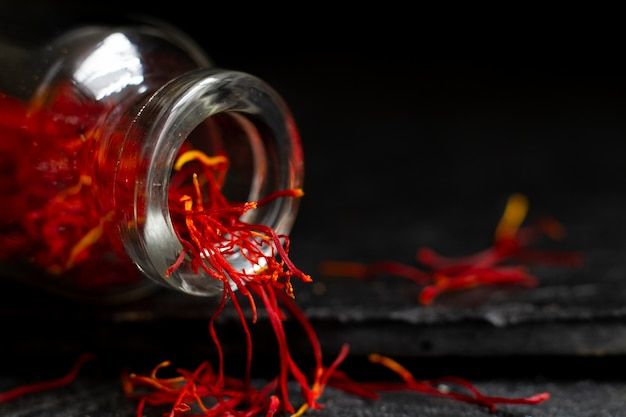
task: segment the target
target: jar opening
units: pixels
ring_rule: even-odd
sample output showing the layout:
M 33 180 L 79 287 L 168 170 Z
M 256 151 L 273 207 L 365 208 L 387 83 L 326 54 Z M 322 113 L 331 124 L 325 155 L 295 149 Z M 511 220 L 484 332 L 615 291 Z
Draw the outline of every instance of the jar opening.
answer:
M 137 142 L 128 149 L 137 148 L 144 162 L 135 179 L 135 200 L 126 217 L 120 224 L 125 247 L 133 260 L 144 273 L 159 282 L 191 294 L 212 295 L 222 292 L 221 282 L 185 264 L 167 278 L 165 272 L 177 259 L 183 248 L 173 225 L 169 204 L 170 183 L 178 156 L 187 147 L 199 150 L 210 156 L 225 155 L 231 163 L 222 191 L 230 201 L 254 201 L 281 189 L 301 188 L 303 167 L 299 138 L 289 111 L 277 94 L 261 81 L 247 74 L 215 70 L 202 70 L 185 75 L 170 82 L 148 100 L 127 136 L 127 142 Z M 261 209 L 251 210 L 241 219 L 249 223 L 263 224 L 275 230 L 277 234 L 288 234 L 295 218 L 298 202 L 294 199 L 277 199 Z M 227 260 L 237 270 L 248 270 L 254 266 L 235 253 Z
M 221 189 L 222 194 L 230 201 L 240 202 L 255 201 L 261 198 L 275 182 L 276 178 L 270 178 L 272 173 L 267 167 L 273 163 L 268 160 L 268 155 L 266 151 L 266 144 L 272 142 L 272 138 L 263 137 L 263 133 L 248 116 L 234 112 L 223 112 L 211 116 L 203 121 L 189 134 L 179 150 L 177 159 L 187 150 L 192 149 L 208 156 L 225 156 L 229 162 L 228 174 Z M 257 211 L 245 213 L 245 220 L 249 222 L 259 222 L 262 218 Z

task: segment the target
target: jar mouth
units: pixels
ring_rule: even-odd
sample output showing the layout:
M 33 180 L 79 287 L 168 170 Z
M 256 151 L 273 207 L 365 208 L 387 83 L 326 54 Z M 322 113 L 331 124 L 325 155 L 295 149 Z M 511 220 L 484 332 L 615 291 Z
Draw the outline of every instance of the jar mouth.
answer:
M 241 174 L 231 183 L 225 184 L 225 196 L 235 199 L 256 200 L 271 192 L 283 189 L 301 188 L 303 175 L 302 153 L 298 134 L 289 111 L 281 98 L 265 83 L 253 76 L 238 72 L 218 70 L 198 70 L 172 80 L 149 98 L 133 122 L 125 141 L 124 152 L 131 150 L 139 154 L 139 166 L 136 172 L 133 207 L 120 221 L 120 231 L 126 250 L 139 268 L 148 276 L 158 282 L 190 294 L 205 296 L 221 294 L 224 284 L 202 271 L 195 272 L 187 261 L 166 278 L 166 271 L 176 260 L 183 249 L 173 225 L 168 199 L 170 180 L 179 151 L 185 142 L 193 142 L 193 146 L 209 153 L 221 150 L 232 159 L 237 157 L 229 171 Z M 275 230 L 277 234 L 288 235 L 295 219 L 298 204 L 296 199 L 277 199 L 262 209 L 249 211 L 242 219 L 247 222 L 267 225 Z M 236 252 L 226 258 L 235 270 L 253 271 L 259 268 Z

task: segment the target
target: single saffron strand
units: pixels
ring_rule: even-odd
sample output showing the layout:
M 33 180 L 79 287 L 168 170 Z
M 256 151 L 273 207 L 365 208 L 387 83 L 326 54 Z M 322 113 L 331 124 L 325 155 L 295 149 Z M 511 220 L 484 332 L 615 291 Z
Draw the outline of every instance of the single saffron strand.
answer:
M 228 296 L 236 311 L 244 332 L 246 348 L 246 358 L 244 382 L 247 388 L 250 386 L 251 378 L 251 373 L 253 349 L 253 343 L 251 333 L 243 311 L 236 295 L 230 287 L 229 285 L 224 285 L 224 289 L 228 291 Z
M 139 400 L 136 411 L 136 416 L 139 417 L 144 417 L 144 410 L 147 398 L 145 397 L 144 397 Z
M 7 391 L 0 393 L 0 403 L 4 403 L 12 401 L 23 396 L 58 389 L 66 386 L 74 382 L 83 366 L 88 362 L 95 359 L 95 355 L 91 354 L 82 354 L 77 360 L 68 373 L 64 376 L 60 378 L 30 384 L 17 387 Z
M 347 393 L 358 396 L 365 399 L 376 400 L 380 399 L 379 393 L 365 384 L 367 383 L 358 382 L 349 377 L 346 373 L 340 370 L 336 370 L 330 378 L 329 377 L 328 385 Z
M 179 172 L 186 163 L 196 160 L 200 162 L 206 166 L 213 166 L 221 164 L 228 164 L 228 159 L 224 156 L 207 156 L 204 152 L 197 150 L 192 150 L 185 152 L 178 157 L 175 163 L 174 169 Z
M 492 412 L 496 412 L 497 404 L 520 404 L 535 405 L 547 401 L 550 397 L 549 393 L 545 392 L 522 398 L 491 397 L 484 394 L 470 382 L 461 378 L 453 377 L 440 378 L 436 380 L 432 381 L 425 380 L 421 381 L 416 380 L 410 371 L 396 361 L 388 357 L 377 354 L 371 354 L 369 357 L 370 362 L 382 365 L 400 376 L 404 383 L 400 385 L 394 384 L 368 384 L 371 386 L 376 386 L 377 390 L 388 391 L 409 390 L 419 392 L 424 394 L 449 398 L 455 400 L 485 406 Z M 457 392 L 451 392 L 443 391 L 437 386 L 443 383 L 455 385 L 467 389 L 471 395 L 464 394 Z
M 62 191 L 57 194 L 53 200 L 59 201 L 63 200 L 69 196 L 76 195 L 82 190 L 83 186 L 92 186 L 92 178 L 87 175 L 80 175 L 79 180 L 77 184 Z
M 274 192 L 259 200 L 256 203 L 258 207 L 265 205 L 270 202 L 280 198 L 287 198 L 285 197 L 294 198 L 300 198 L 304 196 L 303 190 L 299 188 L 291 189 L 281 190 Z
M 80 241 L 73 246 L 70 252 L 70 255 L 66 264 L 65 268 L 69 269 L 73 267 L 79 255 L 84 251 L 98 242 L 102 235 L 104 230 L 104 226 L 106 222 L 110 221 L 113 216 L 113 212 L 108 212 L 105 216 L 101 218 L 99 224 L 92 229 L 80 239 Z
M 186 258 L 187 252 L 188 251 L 184 248 L 183 248 L 174 263 L 168 267 L 165 273 L 165 278 L 169 278 L 173 272 L 177 270 L 182 265 Z
M 273 395 L 270 398 L 270 403 L 266 414 L 265 417 L 273 417 L 278 410 L 280 406 L 280 401 L 277 396 Z
M 215 329 L 215 321 L 217 317 L 221 314 L 225 307 L 227 296 L 226 286 L 228 286 L 228 283 L 224 282 L 224 289 L 218 306 L 211 317 L 209 324 L 209 332 L 212 340 L 217 352 L 218 356 L 218 375 L 217 386 L 222 387 L 224 383 L 224 356 L 222 347 L 219 338 Z
M 529 206 L 528 199 L 524 194 L 512 194 L 509 198 L 506 204 L 504 212 L 496 228 L 495 236 L 496 241 L 505 238 L 515 236 L 523 223 L 527 215 Z
M 538 282 L 536 278 L 519 269 L 502 269 L 490 269 L 473 271 L 469 271 L 464 275 L 459 275 L 453 278 L 448 277 L 444 275 L 436 275 L 434 284 L 426 286 L 420 291 L 419 300 L 422 305 L 430 305 L 440 294 L 465 290 L 483 286 L 514 285 L 532 288 L 537 286 Z
M 388 368 L 400 376 L 405 382 L 414 384 L 415 380 L 412 374 L 405 368 L 396 361 L 388 357 L 379 354 L 373 353 L 368 356 L 368 360 L 372 363 L 379 364 Z

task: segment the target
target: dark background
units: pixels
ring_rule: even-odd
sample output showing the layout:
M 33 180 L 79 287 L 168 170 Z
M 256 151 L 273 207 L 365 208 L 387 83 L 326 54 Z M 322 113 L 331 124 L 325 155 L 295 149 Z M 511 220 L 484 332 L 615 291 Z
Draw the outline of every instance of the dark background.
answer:
M 298 288 L 299 301 L 317 326 L 329 352 L 348 339 L 355 353 L 348 367 L 361 376 L 375 375 L 362 367 L 363 357 L 374 349 L 403 358 L 424 376 L 455 373 L 474 377 L 580 379 L 620 380 L 626 352 L 625 302 L 626 202 L 624 160 L 626 148 L 626 68 L 619 30 L 604 17 L 596 20 L 586 10 L 576 19 L 561 10 L 550 16 L 543 10 L 448 9 L 411 12 L 391 3 L 351 6 L 303 2 L 282 6 L 207 2 L 202 12 L 196 1 L 165 4 L 113 1 L 90 4 L 33 1 L 0 3 L 1 14 L 21 19 L 98 21 L 123 14 L 148 14 L 175 24 L 202 45 L 219 67 L 249 72 L 264 79 L 285 97 L 301 129 L 306 163 L 305 197 L 292 235 L 294 260 L 315 276 L 318 262 L 329 259 L 367 261 L 390 259 L 411 263 L 417 246 L 430 245 L 448 254 L 464 254 L 487 246 L 508 194 L 521 191 L 530 197 L 532 218 L 549 213 L 563 222 L 570 235 L 559 247 L 584 251 L 587 262 L 580 270 L 537 269 L 543 286 L 533 291 L 486 290 L 446 297 L 436 306 L 426 310 L 416 306 L 417 288 L 395 279 L 361 283 L 319 277 L 315 288 Z M 29 358 L 37 364 L 56 354 L 69 357 L 84 349 L 100 351 L 105 361 L 134 367 L 159 361 L 166 355 L 192 365 L 198 357 L 211 352 L 203 329 L 210 311 L 205 301 L 168 292 L 132 305 L 111 307 L 86 306 L 15 286 L 6 286 L 1 311 L 7 322 L 8 343 L 2 345 L 3 354 Z M 183 331 L 184 344 L 165 335 Z
M 306 161 L 305 196 L 293 234 L 293 256 L 303 269 L 315 275 L 319 261 L 331 259 L 365 261 L 389 259 L 412 263 L 417 246 L 428 245 L 449 254 L 464 254 L 488 245 L 507 196 L 513 192 L 526 193 L 531 200 L 531 216 L 552 215 L 564 222 L 571 236 L 560 247 L 581 249 L 588 255 L 587 267 L 574 272 L 544 271 L 552 284 L 609 282 L 606 292 L 615 299 L 586 301 L 620 308 L 622 299 L 612 285 L 619 283 L 626 268 L 622 249 L 626 247 L 626 178 L 623 163 L 626 146 L 626 66 L 622 57 L 618 30 L 605 17 L 595 20 L 588 11 L 578 18 L 540 10 L 455 9 L 424 7 L 412 12 L 393 3 L 346 7 L 316 2 L 301 2 L 283 6 L 262 3 L 208 2 L 201 8 L 195 0 L 162 4 L 140 1 L 73 2 L 15 1 L 1 2 L 0 15 L 35 32 L 58 22 L 114 22 L 122 16 L 151 16 L 174 24 L 194 38 L 220 67 L 244 71 L 260 76 L 283 95 L 293 112 L 301 130 Z M 382 295 L 376 285 L 357 285 L 365 293 L 353 293 L 349 288 L 326 297 L 361 310 L 394 305 L 393 295 Z M 413 305 L 415 292 L 401 291 L 407 297 L 397 305 Z M 305 300 L 310 289 L 302 289 Z

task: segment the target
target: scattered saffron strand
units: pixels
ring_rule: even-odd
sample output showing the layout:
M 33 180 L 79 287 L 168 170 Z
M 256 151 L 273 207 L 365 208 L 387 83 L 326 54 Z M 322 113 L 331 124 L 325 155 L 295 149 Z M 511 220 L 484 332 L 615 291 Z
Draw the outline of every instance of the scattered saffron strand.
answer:
M 496 228 L 493 246 L 479 253 L 459 258 L 446 258 L 430 248 L 420 248 L 416 255 L 420 267 L 391 261 L 382 261 L 366 264 L 353 262 L 325 261 L 320 266 L 320 271 L 323 275 L 365 279 L 381 275 L 395 276 L 411 280 L 422 286 L 418 299 L 422 305 L 430 305 L 442 294 L 461 291 L 483 286 L 508 286 L 535 287 L 539 281 L 527 271 L 527 266 L 534 264 L 568 267 L 577 267 L 582 265 L 583 259 L 579 252 L 557 252 L 533 249 L 528 247 L 543 235 L 553 239 L 561 239 L 565 232 L 563 226 L 551 219 L 546 219 L 529 226 L 523 226 L 528 212 L 528 198 L 520 194 L 513 194 L 508 200 L 503 214 Z
M 170 383 L 156 377 L 156 373 L 163 365 L 158 365 L 149 377 L 131 375 L 123 381 L 127 391 L 134 396 L 136 385 L 156 391 L 139 396 L 142 405 L 171 404 L 171 416 L 182 413 L 192 397 L 204 414 L 209 415 L 219 412 L 254 416 L 264 410 L 265 415 L 272 415 L 280 409 L 289 412 L 295 412 L 289 401 L 287 382 L 291 376 L 300 384 L 307 408 L 319 409 L 317 401 L 322 395 L 328 379 L 348 353 L 346 346 L 328 369 L 323 367 L 321 349 L 317 336 L 304 315 L 292 301 L 293 291 L 290 280 L 293 276 L 307 283 L 311 278 L 298 269 L 289 258 L 289 239 L 285 236 L 279 236 L 269 226 L 248 224 L 239 219 L 245 212 L 280 198 L 300 198 L 303 194 L 301 189 L 282 190 L 268 195 L 259 201 L 240 204 L 228 202 L 220 192 L 221 181 L 228 166 L 228 160 L 218 161 L 198 151 L 187 151 L 180 156 L 176 163 L 178 171 L 172 181 L 177 187 L 169 190 L 173 222 L 184 249 L 167 271 L 167 275 L 174 274 L 183 264 L 188 263 L 196 270 L 202 270 L 211 278 L 221 281 L 224 289 L 217 311 L 212 316 L 209 327 L 212 340 L 218 353 L 218 368 L 216 373 L 207 368 L 194 377 L 189 371 L 179 370 L 184 380 Z M 278 392 L 274 397 L 269 389 L 264 397 L 249 385 L 249 372 L 252 355 L 252 342 L 246 318 L 236 295 L 231 289 L 232 284 L 249 300 L 254 322 L 256 318 L 256 303 L 253 295 L 259 296 L 271 322 L 279 348 L 280 375 L 271 385 Z M 227 299 L 233 303 L 246 335 L 246 374 L 243 381 L 224 376 L 224 359 L 220 341 L 215 330 L 215 322 L 224 308 Z M 282 322 L 286 319 L 280 309 L 282 304 L 304 329 L 312 346 L 316 365 L 313 379 L 310 383 L 291 356 Z M 251 272 L 235 270 L 225 258 L 237 251 L 258 268 Z M 200 401 L 201 395 L 211 397 L 217 403 L 208 409 Z M 200 164 L 200 175 L 187 169 L 187 163 Z M 191 181 L 182 177 L 191 175 Z
M 147 398 L 141 398 L 138 403 L 136 411 L 136 416 L 139 417 L 143 417 L 144 415 L 144 410 Z
M 270 396 L 270 401 L 266 415 L 266 417 L 273 417 L 278 410 L 280 405 L 280 400 L 274 395 Z
M 72 383 L 77 377 L 82 367 L 88 362 L 96 358 L 93 354 L 82 354 L 77 360 L 68 373 L 64 376 L 60 378 L 30 384 L 17 387 L 7 391 L 0 393 L 0 403 L 3 403 L 12 401 L 23 396 L 58 389 L 64 387 Z
M 502 216 L 496 228 L 495 235 L 495 240 L 498 241 L 504 238 L 514 238 L 522 225 L 527 215 L 529 206 L 528 199 L 525 195 L 519 194 L 512 194 L 509 198 Z
M 299 189 L 292 189 L 282 190 L 272 193 L 261 199 L 257 201 L 257 206 L 260 207 L 270 202 L 279 198 L 289 197 L 294 198 L 300 198 L 304 196 L 303 190 L 298 188 Z
M 209 332 L 217 353 L 217 370 L 205 362 L 193 371 L 177 369 L 177 377 L 161 378 L 158 373 L 171 364 L 167 361 L 157 365 L 147 376 L 133 374 L 123 376 L 123 387 L 127 395 L 138 400 L 137 415 L 141 415 L 145 406 L 169 406 L 169 417 L 180 416 L 195 408 L 204 416 L 270 417 L 281 411 L 300 417 L 309 410 L 321 409 L 320 401 L 327 386 L 333 386 L 366 398 L 378 398 L 378 392 L 395 387 L 482 405 L 499 403 L 490 397 L 457 393 L 443 394 L 433 386 L 410 378 L 411 386 L 407 389 L 409 378 L 405 373 L 405 385 L 359 384 L 337 369 L 348 355 L 349 347 L 344 345 L 332 363 L 326 367 L 317 333 L 295 302 L 291 281 L 293 277 L 309 283 L 311 278 L 298 269 L 289 258 L 289 239 L 266 226 L 241 221 L 242 214 L 280 198 L 300 198 L 304 193 L 299 189 L 280 190 L 254 202 L 236 203 L 228 201 L 220 191 L 229 164 L 227 159 L 215 159 L 195 150 L 188 150 L 178 158 L 170 192 L 170 208 L 174 226 L 184 249 L 165 272 L 169 277 L 185 264 L 223 284 L 223 292 L 217 308 L 209 321 Z M 250 328 L 243 307 L 234 291 L 235 287 L 248 303 L 252 316 L 251 323 L 256 322 L 257 297 L 266 313 L 277 343 L 279 364 L 278 375 L 259 390 L 249 382 L 253 348 Z M 241 323 L 245 338 L 245 376 L 240 379 L 225 375 L 224 354 L 215 324 L 225 307 L 227 300 L 231 302 Z M 311 375 L 306 375 L 292 357 L 283 323 L 287 313 L 306 334 L 315 365 Z M 353 264 L 340 265 L 348 272 L 352 269 L 364 274 L 388 272 L 407 277 L 421 284 L 428 284 L 429 274 L 413 267 L 391 262 L 377 263 L 365 270 Z M 489 279 L 494 281 L 520 279 L 525 277 L 521 271 L 503 267 Z M 295 410 L 289 396 L 288 384 L 291 379 L 300 387 L 302 402 Z M 236 252 L 250 262 L 251 267 L 236 271 L 227 258 Z M 441 290 L 450 287 L 441 276 L 437 282 Z M 456 287 L 474 285 L 469 276 L 465 283 L 455 282 Z M 191 170 L 188 164 L 195 164 L 196 170 Z M 469 383 L 456 385 L 467 388 Z M 390 358 L 383 363 L 392 364 Z
M 407 390 L 429 395 L 448 398 L 458 401 L 485 406 L 491 412 L 495 412 L 498 404 L 518 404 L 535 405 L 547 401 L 550 397 L 549 393 L 545 392 L 522 398 L 510 398 L 490 396 L 485 395 L 480 391 L 470 382 L 461 378 L 453 377 L 447 377 L 434 380 L 416 380 L 410 371 L 396 361 L 388 357 L 377 354 L 371 354 L 369 357 L 370 362 L 382 365 L 398 375 L 403 380 L 403 384 L 391 383 L 386 383 L 362 384 L 367 389 L 371 389 L 377 391 L 392 391 Z M 450 391 L 454 387 L 461 388 L 469 392 L 469 394 L 463 393 L 456 390 Z M 449 385 L 447 389 L 443 390 L 439 387 L 443 384 Z
M 426 395 L 446 398 L 451 400 L 484 406 L 488 408 L 490 412 L 495 412 L 498 404 L 536 405 L 546 401 L 550 398 L 549 393 L 545 392 L 521 398 L 513 398 L 490 396 L 484 394 L 470 382 L 464 379 L 456 377 L 446 377 L 433 380 L 416 380 L 410 372 L 395 360 L 378 354 L 371 354 L 369 358 L 371 362 L 385 367 L 395 373 L 401 378 L 403 382 L 356 382 L 342 371 L 336 371 L 328 381 L 328 385 L 337 389 L 365 398 L 375 400 L 380 397 L 380 393 L 387 392 L 411 391 Z M 463 391 L 468 391 L 468 394 Z
M 435 275 L 433 284 L 425 286 L 419 294 L 419 300 L 422 305 L 428 305 L 432 304 L 436 297 L 442 294 L 452 292 L 465 290 L 482 286 L 509 285 L 514 285 L 527 287 L 531 288 L 536 286 L 537 282 L 536 278 L 530 275 L 524 270 L 520 268 L 487 268 L 470 270 L 461 275 L 458 275 L 452 278 L 444 275 Z

